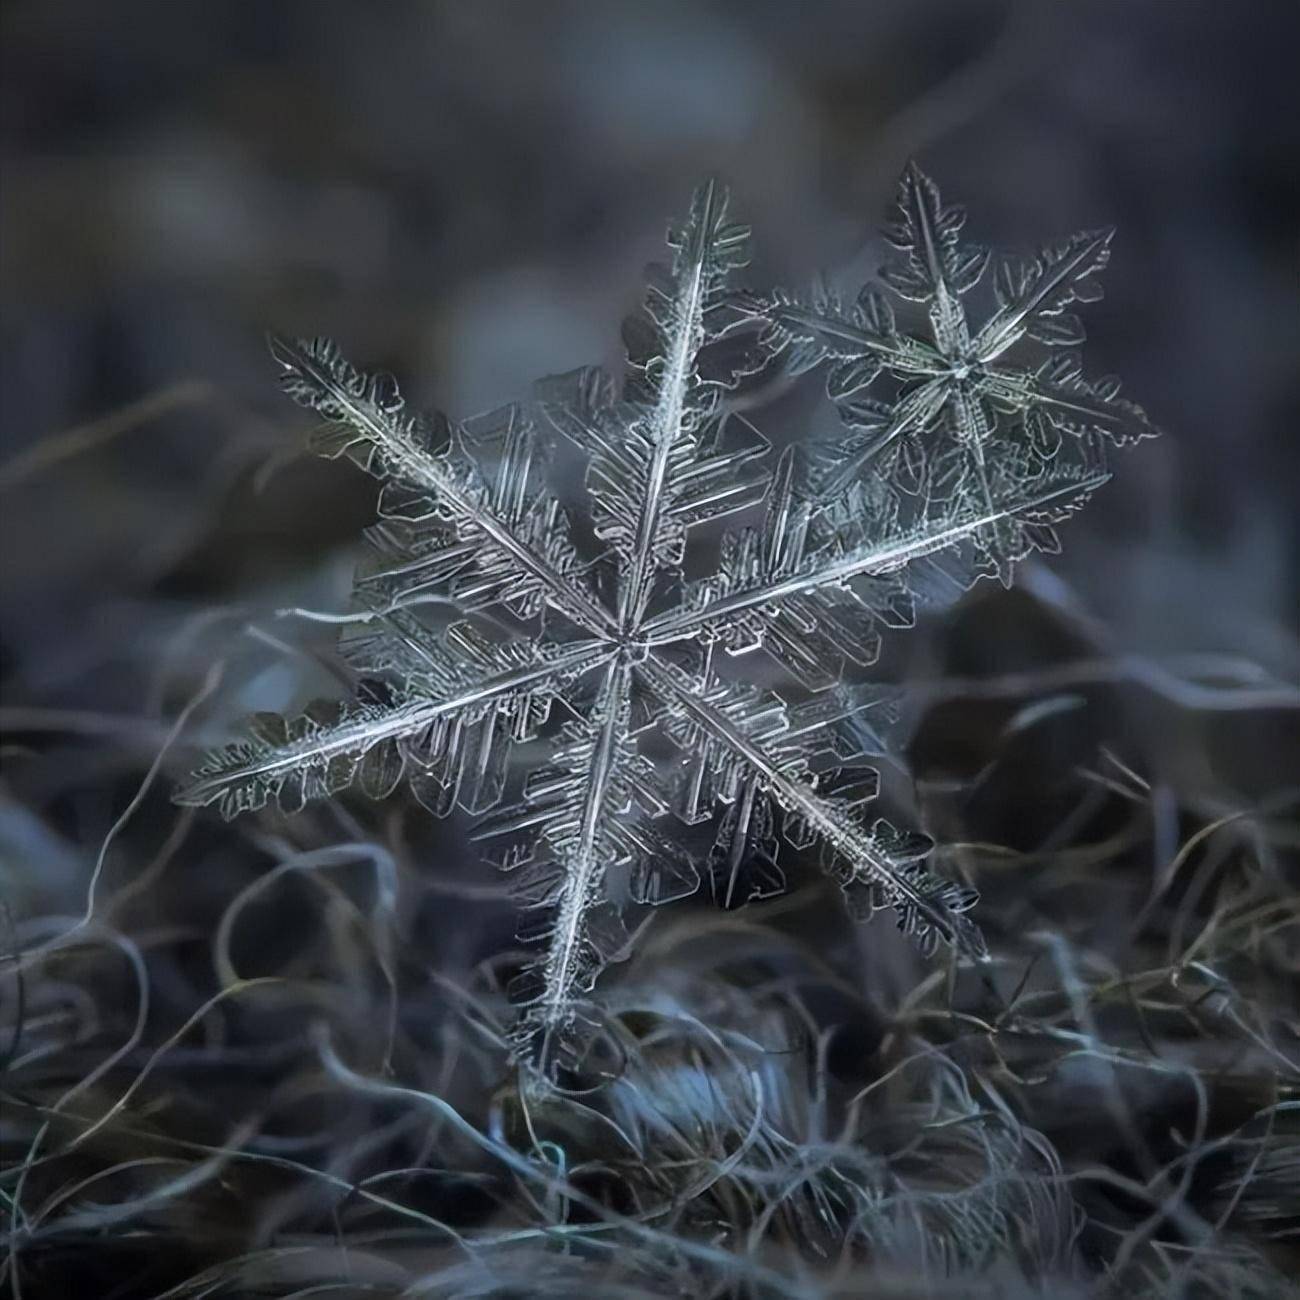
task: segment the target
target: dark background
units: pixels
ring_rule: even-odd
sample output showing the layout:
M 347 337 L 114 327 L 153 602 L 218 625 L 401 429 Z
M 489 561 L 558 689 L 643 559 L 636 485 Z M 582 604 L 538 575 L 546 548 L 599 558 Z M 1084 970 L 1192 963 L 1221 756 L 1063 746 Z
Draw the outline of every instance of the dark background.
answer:
M 891 649 L 890 674 L 943 681 L 1092 663 L 1062 727 L 1009 745 L 1014 709 L 1038 697 L 1004 686 L 925 710 L 899 797 L 944 841 L 1064 849 L 1115 812 L 1078 802 L 1077 770 L 1111 751 L 1149 781 L 1142 833 L 1112 864 L 1114 881 L 1044 880 L 1032 903 L 995 873 L 979 880 L 995 942 L 1052 919 L 1123 967 L 1138 959 L 1111 938 L 1141 904 L 1151 870 L 1212 819 L 1286 806 L 1295 786 L 1300 572 L 1300 313 L 1297 302 L 1300 10 L 1293 2 L 880 0 L 611 3 L 111 3 L 10 0 L 0 18 L 3 327 L 0 333 L 0 662 L 8 765 L 0 796 L 0 883 L 20 947 L 81 914 L 96 853 L 213 661 L 232 665 L 191 729 L 214 737 L 251 708 L 289 708 L 328 682 L 330 631 L 273 618 L 283 605 L 343 609 L 375 489 L 353 469 L 296 455 L 308 422 L 278 395 L 263 332 L 329 333 L 360 366 L 393 369 L 411 398 L 463 417 L 526 394 L 534 378 L 592 361 L 618 362 L 618 320 L 640 300 L 641 270 L 702 175 L 721 174 L 756 238 L 749 281 L 803 286 L 822 270 L 857 285 L 880 261 L 879 229 L 904 162 L 914 157 L 970 215 L 968 231 L 997 248 L 1022 249 L 1084 227 L 1118 226 L 1104 300 L 1086 309 L 1088 374 L 1119 373 L 1165 434 L 1115 457 L 1116 478 L 1064 532 L 1065 554 L 1027 567 L 1017 592 L 977 591 L 959 611 Z M 135 924 L 180 946 L 151 968 L 159 984 L 146 1044 L 171 1033 L 213 989 L 205 941 L 232 895 L 263 872 L 277 834 L 302 848 L 357 834 L 358 809 L 234 837 L 202 819 Z M 409 952 L 454 976 L 510 941 L 509 908 L 433 898 L 402 921 Z M 165 786 L 185 762 L 173 752 L 106 860 L 110 893 L 154 859 L 174 825 Z M 891 939 L 865 946 L 838 922 L 821 945 L 887 1002 L 924 973 Z M 1051 1129 L 1062 1098 L 1029 1116 L 1065 1151 L 1094 1151 L 1109 1114 L 1070 1094 L 1074 1128 Z M 426 864 L 473 879 L 460 827 L 430 829 L 411 821 Z M 59 1068 L 25 1079 L 26 1096 L 56 1096 L 104 1058 L 93 1036 Z M 834 425 L 815 385 L 771 415 L 778 438 Z M 1252 843 L 1272 869 L 1296 832 L 1263 829 Z M 71 980 L 97 981 L 127 1016 L 135 994 L 90 966 Z M 1170 1130 L 1173 1102 L 1142 1095 L 1153 1132 Z M 239 1073 L 201 1086 L 241 1107 Z M 184 1256 L 170 1281 L 226 1248 Z M 1284 980 L 1269 993 L 1294 1009 L 1295 985 Z M 224 1206 L 231 1241 L 239 1241 L 239 1211 Z M 291 909 L 258 933 L 271 944 Z

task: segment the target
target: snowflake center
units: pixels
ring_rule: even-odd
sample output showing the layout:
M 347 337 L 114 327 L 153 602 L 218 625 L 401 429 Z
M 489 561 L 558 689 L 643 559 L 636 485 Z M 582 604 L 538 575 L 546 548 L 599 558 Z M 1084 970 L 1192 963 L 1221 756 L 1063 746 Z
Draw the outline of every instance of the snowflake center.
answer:
M 635 628 L 611 638 L 611 643 L 616 646 L 624 663 L 632 665 L 644 662 L 650 654 L 651 643 Z

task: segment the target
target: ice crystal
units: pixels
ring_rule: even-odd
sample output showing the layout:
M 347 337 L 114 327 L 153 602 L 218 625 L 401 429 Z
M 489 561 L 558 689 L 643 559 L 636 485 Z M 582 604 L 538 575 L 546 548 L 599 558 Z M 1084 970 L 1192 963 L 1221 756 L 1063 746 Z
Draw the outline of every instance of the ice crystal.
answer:
M 525 913 L 520 935 L 542 948 L 512 990 L 523 1008 L 518 1036 L 552 1062 L 581 1042 L 584 999 L 602 965 L 625 941 L 627 908 L 691 895 L 706 875 L 717 897 L 731 905 L 779 892 L 778 840 L 813 846 L 859 916 L 887 907 L 927 953 L 940 941 L 975 959 L 985 950 L 969 913 L 977 894 L 928 870 L 929 839 L 863 814 L 877 787 L 873 720 L 885 693 L 853 684 L 850 669 L 874 662 L 881 628 L 910 625 L 918 601 L 1009 567 L 1029 550 L 1054 546 L 1052 527 L 1106 478 L 1097 435 L 1146 431 L 1140 412 L 1062 368 L 1011 370 L 998 359 L 1024 335 L 1052 342 L 1078 336 L 1065 304 L 1095 296 L 1089 276 L 1105 261 L 1106 235 L 1080 236 L 1026 264 L 998 268 L 999 313 L 971 340 L 960 300 L 981 276 L 987 254 L 957 243 L 960 214 L 942 207 L 932 184 L 913 169 L 903 180 L 903 219 L 891 235 L 908 257 L 884 272 L 892 289 L 929 307 L 934 343 L 904 335 L 874 291 L 847 310 L 825 293 L 805 307 L 791 294 L 737 294 L 726 282 L 746 262 L 748 230 L 728 219 L 726 193 L 712 183 L 698 189 L 685 223 L 668 234 L 673 264 L 654 273 L 643 311 L 627 327 L 628 369 L 621 385 L 594 368 L 542 382 L 533 401 L 466 424 L 408 413 L 390 376 L 356 372 L 329 341 L 272 342 L 288 394 L 324 418 L 316 444 L 325 455 L 346 454 L 382 480 L 374 567 L 357 583 L 359 632 L 343 648 L 367 686 L 364 699 L 310 708 L 301 718 L 254 717 L 246 739 L 210 757 L 176 798 L 233 815 L 275 802 L 288 813 L 354 785 L 381 799 L 403 784 L 431 811 L 482 814 L 476 837 L 499 843 Z M 819 455 L 822 469 L 810 475 L 796 447 L 776 456 L 730 400 L 737 381 L 792 348 L 799 369 L 830 359 L 830 385 L 854 433 Z M 543 473 L 561 435 L 585 454 L 587 515 L 572 520 Z M 741 511 L 752 518 L 722 536 L 710 574 L 687 581 L 682 570 L 693 529 Z M 781 694 L 758 685 L 735 661 L 756 650 L 772 658 L 790 681 Z M 884 368 L 908 382 L 889 405 L 860 396 Z M 670 819 L 714 825 L 712 852 L 692 853 L 693 833 L 669 834 Z M 522 781 L 511 781 L 511 751 L 529 742 Z M 449 599 L 457 614 L 449 626 L 429 616 Z M 1045 426 L 1077 435 L 1064 448 Z M 1029 437 L 1003 429 L 1013 416 Z
M 1103 293 L 1096 277 L 1108 263 L 1113 229 L 1087 230 L 1044 248 L 1034 257 L 998 256 L 992 278 L 996 308 L 983 326 L 973 333 L 963 300 L 980 281 L 992 258 L 986 247 L 961 241 L 966 212 L 960 207 L 943 205 L 936 183 L 911 164 L 899 184 L 898 219 L 886 227 L 885 237 L 900 255 L 881 268 L 881 279 L 898 298 L 927 308 L 930 338 L 900 331 L 889 298 L 869 284 L 851 305 L 825 287 L 806 297 L 780 291 L 750 299 L 755 315 L 770 322 L 769 345 L 786 350 L 788 367 L 797 372 L 828 361 L 827 392 L 838 407 L 849 435 L 828 449 L 819 487 L 832 494 L 843 490 L 870 465 L 908 492 L 924 481 L 924 463 L 947 441 L 966 450 L 974 490 L 988 499 L 984 481 L 999 440 L 1016 437 L 1032 460 L 1045 464 L 1058 455 L 1063 435 L 1095 436 L 1119 446 L 1156 433 L 1142 408 L 1118 396 L 1119 380 L 1112 376 L 1086 381 L 1073 351 L 1085 338 L 1082 320 L 1067 307 L 1097 300 Z M 1013 360 L 1023 339 L 1057 350 L 1035 364 Z M 897 381 L 887 401 L 873 394 L 881 378 Z M 1009 561 L 990 552 L 1005 583 L 1010 581 Z

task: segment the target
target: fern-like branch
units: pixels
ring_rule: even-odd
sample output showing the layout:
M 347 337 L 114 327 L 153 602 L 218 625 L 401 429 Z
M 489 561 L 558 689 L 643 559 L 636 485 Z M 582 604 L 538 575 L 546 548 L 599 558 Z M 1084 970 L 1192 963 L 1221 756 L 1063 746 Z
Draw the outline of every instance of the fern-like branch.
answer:
M 294 720 L 270 713 L 251 718 L 248 737 L 210 755 L 174 797 L 177 803 L 194 806 L 217 805 L 227 819 L 275 801 L 286 812 L 298 811 L 305 802 L 341 793 L 361 774 L 370 795 L 380 797 L 392 791 L 408 764 L 431 779 L 435 787 L 457 789 L 460 782 L 439 780 L 448 760 L 467 759 L 467 728 L 491 716 L 489 744 L 498 718 L 507 715 L 517 723 L 520 739 L 545 715 L 536 711 L 538 697 L 550 699 L 563 683 L 597 665 L 608 653 L 600 643 L 589 642 L 563 648 L 537 644 L 527 653 L 509 652 L 510 666 L 495 660 L 487 670 L 477 672 L 436 659 L 437 677 L 427 673 L 406 677 L 406 688 L 395 705 L 322 703 Z
M 445 518 L 458 530 L 465 545 L 499 552 L 519 577 L 542 593 L 544 599 L 594 635 L 608 629 L 612 619 L 577 579 L 577 558 L 571 547 L 540 549 L 536 533 L 520 535 L 520 512 L 502 509 L 513 492 L 526 490 L 526 465 L 511 478 L 508 467 L 503 487 L 494 495 L 457 447 L 458 434 L 444 417 L 428 419 L 407 414 L 395 381 L 388 375 L 365 375 L 349 365 L 330 340 L 296 341 L 272 336 L 271 351 L 284 369 L 281 385 L 296 402 L 322 414 L 330 423 L 317 440 L 318 450 L 334 456 L 347 451 L 361 466 L 390 480 L 392 489 L 385 513 L 408 519 Z
M 989 547 L 1008 537 L 1007 526 L 1027 517 L 1041 523 L 1046 517 L 1059 518 L 1080 507 L 1110 476 L 1098 469 L 1038 490 L 1025 491 L 1021 497 L 980 511 L 964 501 L 930 519 L 877 540 L 865 539 L 831 556 L 822 550 L 805 557 L 795 550 L 793 563 L 757 565 L 757 572 L 724 572 L 697 585 L 688 603 L 647 621 L 643 633 L 650 644 L 661 645 L 700 635 L 721 635 L 750 611 L 770 610 L 826 590 L 837 591 L 859 577 L 894 574 L 923 558 L 953 550 L 966 540 L 988 539 Z
M 687 674 L 653 652 L 638 668 L 650 688 L 669 705 L 683 712 L 710 743 L 726 747 L 788 816 L 812 830 L 830 852 L 831 872 L 842 886 L 866 887 L 874 904 L 896 908 L 901 928 L 928 952 L 939 939 L 977 960 L 987 955 L 978 927 L 964 914 L 977 902 L 977 893 L 937 878 L 917 865 L 930 848 L 926 837 L 904 836 L 884 820 L 865 828 L 841 804 L 820 794 L 808 781 L 798 779 L 753 729 L 745 728 L 701 691 Z

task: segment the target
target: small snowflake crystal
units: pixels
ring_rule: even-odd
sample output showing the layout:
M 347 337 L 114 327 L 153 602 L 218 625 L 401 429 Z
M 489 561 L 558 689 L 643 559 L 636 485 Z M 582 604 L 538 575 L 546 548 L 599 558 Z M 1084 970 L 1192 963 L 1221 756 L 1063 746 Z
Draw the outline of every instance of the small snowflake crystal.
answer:
M 989 254 L 958 242 L 962 217 L 914 167 L 902 180 L 901 220 L 888 235 L 905 256 L 882 273 L 896 294 L 927 306 L 933 340 L 902 333 L 884 297 L 869 290 L 850 308 L 825 291 L 806 303 L 781 291 L 765 296 L 728 289 L 728 274 L 745 264 L 749 230 L 729 220 L 725 192 L 703 185 L 681 227 L 669 232 L 673 264 L 654 275 L 643 312 L 628 325 L 628 373 L 620 386 L 595 368 L 543 382 L 529 410 L 514 406 L 466 425 L 407 413 L 391 377 L 358 374 L 328 341 L 272 343 L 289 395 L 325 418 L 316 445 L 326 455 L 346 454 L 384 481 L 373 540 L 379 559 L 357 584 L 359 633 L 343 649 L 368 685 L 365 699 L 251 720 L 248 738 L 210 757 L 176 798 L 234 815 L 276 801 L 286 812 L 354 785 L 380 799 L 402 784 L 439 816 L 457 806 L 483 817 L 477 836 L 500 842 L 526 915 L 520 934 L 541 952 L 512 990 L 523 1007 L 518 1040 L 561 1062 L 582 1042 L 583 1000 L 605 960 L 627 941 L 626 908 L 691 895 L 706 875 L 719 899 L 731 905 L 779 892 L 778 840 L 816 846 L 858 916 L 886 907 L 927 953 L 940 941 L 975 959 L 985 950 L 969 913 L 977 894 L 926 869 L 929 840 L 862 814 L 879 781 L 864 763 L 887 692 L 853 685 L 851 670 L 874 662 L 881 628 L 910 625 L 919 600 L 1010 569 L 1027 551 L 1055 547 L 1054 525 L 1106 479 L 1100 443 L 1150 432 L 1141 410 L 1116 398 L 1112 382 L 1086 384 L 1073 361 L 1026 369 L 1003 358 L 1024 337 L 1054 346 L 1082 336 L 1067 304 L 1094 298 L 1110 235 L 1079 235 L 1029 261 L 998 265 L 995 315 L 972 337 L 961 300 L 981 279 Z M 810 471 L 795 448 L 776 456 L 729 399 L 741 377 L 780 364 L 796 372 L 823 362 L 850 436 L 813 452 Z M 559 433 L 586 454 L 587 518 L 572 521 L 541 472 Z M 696 527 L 742 511 L 753 521 L 723 535 L 712 573 L 687 581 L 682 568 Z M 747 682 L 735 660 L 754 651 L 768 655 L 790 680 L 782 695 Z M 668 828 L 713 821 L 713 850 L 696 856 Z M 545 757 L 512 784 L 511 751 L 529 743 Z M 863 395 L 885 374 L 899 381 L 887 399 Z M 430 619 L 450 601 L 457 621 Z
M 960 241 L 966 215 L 961 207 L 943 205 L 936 184 L 912 164 L 899 183 L 898 220 L 886 227 L 885 236 L 901 255 L 881 268 L 881 280 L 901 299 L 927 308 L 929 339 L 899 331 L 890 301 L 873 286 L 866 286 L 851 305 L 824 288 L 807 299 L 782 291 L 749 298 L 754 315 L 770 322 L 767 344 L 786 351 L 787 366 L 796 373 L 828 361 L 827 392 L 839 409 L 849 435 L 827 449 L 819 489 L 839 493 L 870 468 L 912 493 L 926 480 L 926 462 L 955 443 L 965 451 L 961 489 L 991 504 L 992 459 L 1007 455 L 1006 440 L 1019 440 L 1024 469 L 1055 459 L 1064 434 L 1122 445 L 1156 433 L 1142 408 L 1118 396 L 1119 380 L 1110 376 L 1087 382 L 1071 349 L 1084 342 L 1083 322 L 1067 307 L 1102 297 L 1096 275 L 1107 265 L 1113 229 L 1080 232 L 1027 259 L 1008 255 L 997 259 L 992 285 L 997 309 L 974 334 L 962 299 L 980 282 L 991 260 L 988 248 Z M 1034 364 L 1014 359 L 1024 339 L 1053 350 Z M 1006 584 L 1015 555 L 989 547 L 987 554 Z M 882 377 L 896 381 L 888 399 L 868 395 Z

